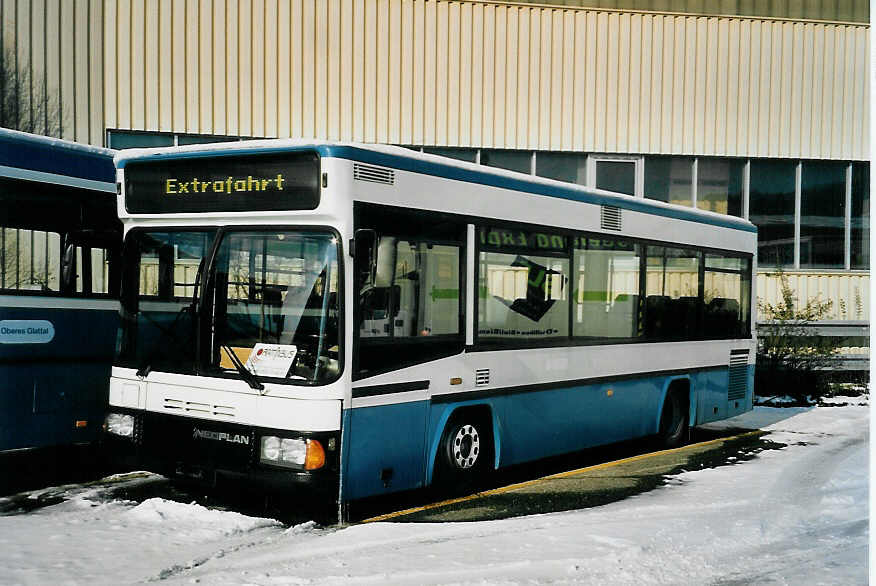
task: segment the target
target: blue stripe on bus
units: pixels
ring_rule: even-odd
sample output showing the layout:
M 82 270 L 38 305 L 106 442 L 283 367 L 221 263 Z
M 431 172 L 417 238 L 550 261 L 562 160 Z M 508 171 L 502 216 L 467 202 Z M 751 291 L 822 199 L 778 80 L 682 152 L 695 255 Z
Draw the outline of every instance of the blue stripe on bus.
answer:
M 0 133 L 0 165 L 21 169 L 115 184 L 115 168 L 113 162 L 114 151 L 97 149 L 62 140 L 51 140 L 22 133 L 8 131 Z
M 439 404 L 423 401 L 349 409 L 344 411 L 344 499 L 348 500 L 416 488 L 431 483 L 434 463 L 445 424 L 453 412 L 460 407 L 487 405 L 492 412 L 497 464 L 506 466 L 653 434 L 657 432 L 660 413 L 667 388 L 672 381 L 681 378 L 689 379 L 692 387 L 691 421 L 696 424 L 723 419 L 751 410 L 754 366 L 750 364 L 746 396 L 738 401 L 727 401 L 728 368 L 693 371 L 685 376 L 657 376 L 519 394 L 488 397 L 481 400 Z M 386 483 L 386 474 L 390 469 L 392 478 Z
M 129 158 L 121 157 L 117 160 L 117 167 L 124 168 L 126 164 L 136 160 L 146 160 L 215 157 L 270 153 L 280 151 L 316 151 L 323 157 L 341 158 L 439 177 L 544 196 L 599 205 L 610 205 L 629 210 L 648 214 L 755 233 L 757 229 L 754 225 L 731 216 L 725 218 L 709 216 L 681 208 L 666 208 L 651 204 L 646 200 L 623 196 L 611 196 L 590 192 L 581 187 L 543 184 L 516 177 L 465 168 L 346 145 L 329 145 L 323 144 L 279 147 L 275 148 L 260 147 L 203 151 L 162 151 Z

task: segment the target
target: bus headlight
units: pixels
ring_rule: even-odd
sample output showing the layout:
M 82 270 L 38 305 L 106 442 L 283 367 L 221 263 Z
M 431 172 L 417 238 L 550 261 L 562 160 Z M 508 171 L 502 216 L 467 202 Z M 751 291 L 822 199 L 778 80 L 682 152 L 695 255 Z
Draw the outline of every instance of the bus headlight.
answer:
M 293 468 L 303 468 L 307 470 L 314 470 L 322 467 L 325 463 L 325 453 L 321 443 L 316 440 L 299 438 L 281 438 L 274 436 L 262 436 L 260 446 L 260 463 Z
M 134 416 L 132 415 L 115 413 L 108 413 L 106 416 L 104 425 L 106 432 L 123 437 L 132 437 L 134 430 Z

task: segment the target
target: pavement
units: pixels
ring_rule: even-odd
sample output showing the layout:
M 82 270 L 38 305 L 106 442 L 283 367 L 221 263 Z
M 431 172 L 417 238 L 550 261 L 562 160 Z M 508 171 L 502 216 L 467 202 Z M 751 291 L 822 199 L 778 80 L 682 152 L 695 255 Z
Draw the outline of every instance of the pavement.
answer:
M 626 498 L 655 488 L 667 482 L 667 477 L 683 471 L 736 464 L 755 457 L 760 452 L 767 449 L 779 449 L 783 445 L 761 439 L 765 431 L 737 431 L 731 435 L 700 441 L 674 449 L 643 453 L 510 484 L 466 495 L 411 507 L 362 519 L 363 523 L 382 521 L 405 522 L 457 522 L 489 520 L 594 507 Z

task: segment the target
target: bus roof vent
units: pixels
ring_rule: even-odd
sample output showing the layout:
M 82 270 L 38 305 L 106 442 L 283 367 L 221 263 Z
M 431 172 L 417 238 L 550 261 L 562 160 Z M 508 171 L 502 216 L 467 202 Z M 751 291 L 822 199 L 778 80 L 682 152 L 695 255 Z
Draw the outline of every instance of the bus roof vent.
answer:
M 388 185 L 394 185 L 394 171 L 390 169 L 358 163 L 354 163 L 353 172 L 355 180 L 365 181 L 385 184 Z
M 621 229 L 621 210 L 618 206 L 605 205 L 601 205 L 601 225 L 602 229 L 620 231 Z
M 729 365 L 728 400 L 736 400 L 744 398 L 747 390 L 748 374 L 748 364 L 749 350 L 745 349 L 731 350 Z

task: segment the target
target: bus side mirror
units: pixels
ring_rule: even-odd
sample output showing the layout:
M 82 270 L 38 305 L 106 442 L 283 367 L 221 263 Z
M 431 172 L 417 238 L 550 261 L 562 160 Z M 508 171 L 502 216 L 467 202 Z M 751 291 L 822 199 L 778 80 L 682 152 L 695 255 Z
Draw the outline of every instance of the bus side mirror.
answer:
M 378 237 L 376 231 L 372 229 L 359 229 L 354 232 L 353 251 L 356 267 L 356 273 L 358 284 L 358 289 L 361 289 L 365 284 L 374 284 L 377 262 L 376 256 Z
M 76 246 L 72 243 L 68 243 L 66 246 L 62 256 L 61 262 L 60 289 L 63 294 L 71 294 L 75 289 L 77 276 L 76 269 Z

